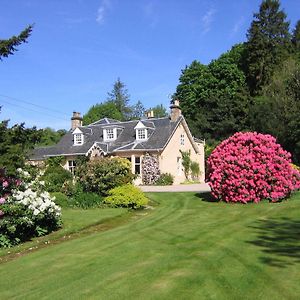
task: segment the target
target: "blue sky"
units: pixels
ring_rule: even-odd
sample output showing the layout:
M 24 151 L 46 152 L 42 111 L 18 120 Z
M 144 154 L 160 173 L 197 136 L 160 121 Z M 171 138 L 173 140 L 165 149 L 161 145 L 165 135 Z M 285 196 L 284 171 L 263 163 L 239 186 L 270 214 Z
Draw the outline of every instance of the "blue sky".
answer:
M 0 62 L 0 104 L 2 108 L 0 119 L 11 119 L 11 124 L 25 122 L 26 126 L 49 127 L 56 129 L 62 128 L 69 129 L 71 115 L 74 110 L 85 114 L 91 105 L 107 100 L 107 94 L 118 77 L 126 84 L 133 104 L 140 99 L 147 108 L 161 103 L 169 107 L 169 95 L 175 92 L 182 69 L 196 59 L 206 64 L 228 50 L 235 44 L 246 40 L 246 33 L 253 18 L 253 13 L 258 11 L 261 0 L 95 0 L 0 0 L 1 5 L 0 16 L 0 39 L 5 39 L 17 34 L 29 24 L 35 23 L 34 29 L 28 43 L 20 46 L 18 52 Z M 300 15 L 300 0 L 282 0 L 281 4 L 287 14 L 293 28 Z

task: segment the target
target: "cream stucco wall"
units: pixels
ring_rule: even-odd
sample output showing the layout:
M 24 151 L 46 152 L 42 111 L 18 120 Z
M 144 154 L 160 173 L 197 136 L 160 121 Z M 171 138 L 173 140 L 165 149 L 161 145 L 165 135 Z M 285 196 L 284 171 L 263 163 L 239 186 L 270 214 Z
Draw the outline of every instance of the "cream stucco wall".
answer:
M 199 178 L 200 181 L 203 182 L 205 173 L 204 166 L 204 144 L 200 143 L 196 144 L 197 149 L 199 153 L 196 152 L 190 139 L 188 133 L 182 123 L 180 124 L 172 137 L 162 153 L 161 153 L 159 162 L 160 164 L 160 169 L 162 173 L 171 173 L 174 177 L 174 184 L 178 184 L 184 182 L 186 179 L 184 174 L 184 170 L 182 166 L 182 156 L 179 150 L 186 151 L 191 151 L 191 160 L 199 163 L 201 174 Z M 185 136 L 184 137 L 184 143 L 185 144 L 181 145 L 181 135 Z

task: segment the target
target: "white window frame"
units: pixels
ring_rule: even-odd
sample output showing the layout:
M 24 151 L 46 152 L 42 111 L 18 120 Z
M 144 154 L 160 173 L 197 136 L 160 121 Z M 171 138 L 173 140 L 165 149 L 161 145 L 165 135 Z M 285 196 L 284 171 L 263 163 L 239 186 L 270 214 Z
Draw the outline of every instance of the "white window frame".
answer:
M 180 136 L 180 145 L 184 145 L 185 143 L 185 136 L 186 135 L 182 134 Z
M 103 133 L 103 137 L 104 141 L 111 141 L 116 140 L 117 134 L 117 128 L 106 128 L 108 129 L 104 129 Z
M 142 166 L 141 161 L 141 157 L 137 156 L 135 157 L 134 166 L 134 174 L 141 175 L 141 168 Z
M 84 137 L 82 133 L 77 133 L 73 134 L 74 138 L 74 145 L 83 145 L 84 139 Z
M 68 169 L 74 176 L 75 172 L 76 166 L 76 161 L 74 160 L 68 160 Z
M 137 128 L 136 131 L 136 140 L 142 141 L 143 140 L 147 140 L 148 136 L 147 133 L 147 129 L 145 128 Z

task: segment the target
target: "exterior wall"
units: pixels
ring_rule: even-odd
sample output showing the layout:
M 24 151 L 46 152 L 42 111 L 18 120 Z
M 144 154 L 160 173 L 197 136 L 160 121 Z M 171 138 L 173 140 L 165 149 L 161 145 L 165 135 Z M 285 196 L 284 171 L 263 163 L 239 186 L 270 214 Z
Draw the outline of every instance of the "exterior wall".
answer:
M 191 150 L 191 160 L 199 163 L 201 174 L 199 177 L 199 181 L 203 182 L 205 173 L 204 168 L 204 144 L 198 144 L 199 150 L 199 154 L 195 151 L 184 127 L 181 122 L 177 129 L 166 147 L 159 158 L 160 169 L 162 173 L 171 173 L 174 177 L 174 184 L 178 184 L 184 182 L 186 179 L 184 174 L 184 170 L 182 164 L 182 160 L 180 150 L 186 151 Z M 181 145 L 181 135 L 184 135 L 184 145 Z
M 65 156 L 65 160 L 63 164 L 62 165 L 63 168 L 67 170 L 69 170 L 69 166 L 68 161 L 73 161 L 71 160 L 75 161 L 76 160 L 78 156 Z
M 136 174 L 135 170 L 136 164 L 136 158 L 139 157 L 140 159 L 140 174 L 138 174 L 136 179 L 134 180 L 134 184 L 137 185 L 142 185 L 142 163 L 141 165 L 142 159 L 145 154 L 144 152 L 140 152 L 136 151 L 135 152 L 131 151 L 129 152 L 122 152 L 116 153 L 116 156 L 124 158 L 127 158 L 131 160 L 132 172 L 134 174 Z

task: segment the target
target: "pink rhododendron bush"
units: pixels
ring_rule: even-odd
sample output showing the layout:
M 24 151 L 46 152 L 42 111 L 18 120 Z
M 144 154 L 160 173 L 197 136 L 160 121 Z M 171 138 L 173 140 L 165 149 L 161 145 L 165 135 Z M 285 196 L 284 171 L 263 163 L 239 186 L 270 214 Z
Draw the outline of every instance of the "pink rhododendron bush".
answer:
M 276 143 L 276 139 L 270 135 L 266 135 L 253 132 L 249 132 L 243 133 L 239 132 L 221 143 L 212 153 L 208 160 L 208 170 L 209 184 L 212 190 L 212 194 L 216 199 L 228 202 L 240 202 L 244 203 L 251 202 L 258 202 L 264 199 L 275 201 L 288 197 L 292 191 L 300 188 L 300 172 L 291 167 L 291 155 Z

